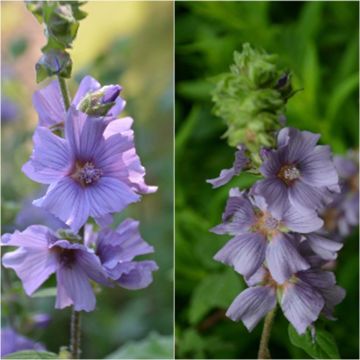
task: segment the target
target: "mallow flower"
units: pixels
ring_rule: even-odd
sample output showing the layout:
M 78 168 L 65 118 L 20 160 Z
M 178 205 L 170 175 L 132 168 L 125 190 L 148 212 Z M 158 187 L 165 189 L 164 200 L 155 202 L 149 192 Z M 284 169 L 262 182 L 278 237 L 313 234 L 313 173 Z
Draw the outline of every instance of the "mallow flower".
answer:
M 331 196 L 332 192 L 339 192 L 338 181 L 338 176 L 333 163 L 331 151 L 329 146 L 317 145 L 320 135 L 288 127 L 280 130 L 277 139 L 277 149 L 268 152 L 266 157 L 263 163 L 260 167 L 260 171 L 265 178 L 256 182 L 252 189 L 252 194 L 263 196 L 273 211 L 282 213 L 289 203 L 300 211 L 311 211 L 318 210 L 322 208 L 331 201 Z
M 85 223 L 90 216 L 101 222 L 112 213 L 121 211 L 131 203 L 138 201 L 141 194 L 154 192 L 158 188 L 145 185 L 144 179 L 145 171 L 136 152 L 134 144 L 134 135 L 131 129 L 133 119 L 129 118 L 118 119 L 108 122 L 101 117 L 92 117 L 71 107 L 67 115 L 65 126 L 65 138 L 58 137 L 47 128 L 41 126 L 36 129 L 33 137 L 34 149 L 29 161 L 23 166 L 22 170 L 28 177 L 37 182 L 50 185 L 42 198 L 35 200 L 33 204 L 44 208 L 64 222 L 76 233 Z
M 115 119 L 122 111 L 126 104 L 125 100 L 120 97 L 121 86 L 117 85 L 109 85 L 102 87 L 100 83 L 90 76 L 85 76 L 82 80 L 75 96 L 71 104 L 74 108 L 93 116 L 106 116 L 110 119 Z M 33 96 L 33 104 L 39 116 L 39 125 L 45 127 L 53 129 L 62 128 L 64 125 L 66 117 L 66 112 L 58 80 L 53 80 L 49 85 L 35 92 Z
M 210 230 L 217 234 L 228 234 L 234 236 L 214 257 L 214 259 L 234 267 L 236 271 L 248 278 L 252 276 L 262 265 L 265 260 L 272 276 L 280 285 L 290 278 L 296 272 L 308 269 L 311 265 L 302 257 L 297 248 L 301 240 L 301 236 L 296 233 L 310 233 L 322 227 L 323 221 L 317 216 L 316 212 L 309 212 L 303 213 L 299 212 L 293 207 L 289 206 L 280 213 L 273 213 L 263 198 L 250 196 L 245 192 L 241 192 L 234 187 L 230 191 L 223 218 L 223 223 Z
M 32 225 L 22 232 L 16 231 L 12 234 L 4 234 L 1 239 L 4 246 L 14 246 L 19 248 L 14 251 L 8 252 L 3 256 L 2 261 L 4 267 L 13 269 L 21 280 L 26 294 L 30 296 L 54 273 L 56 273 L 57 283 L 57 294 L 55 308 L 61 309 L 68 306 L 72 305 L 76 311 L 91 311 L 95 309 L 96 299 L 91 285 L 89 279 L 105 285 L 109 285 L 107 275 L 94 251 L 79 243 L 71 242 L 61 235 L 42 225 Z
M 250 332 L 267 313 L 273 310 L 278 302 L 285 316 L 300 335 L 305 333 L 306 329 L 311 326 L 318 318 L 321 313 L 328 318 L 334 320 L 333 313 L 334 307 L 342 301 L 345 296 L 345 291 L 341 287 L 337 286 L 334 274 L 319 268 L 312 268 L 295 274 L 283 284 L 278 284 L 272 277 L 267 268 L 263 266 L 247 281 L 249 287 L 243 291 L 238 295 L 230 306 L 226 313 L 227 316 L 234 321 L 242 321 Z
M 9 327 L 1 328 L 1 357 L 16 352 L 26 350 L 34 350 L 39 352 L 46 351 L 45 347 L 40 343 L 26 337 L 16 332 L 13 328 Z
M 121 287 L 132 290 L 145 288 L 153 281 L 152 272 L 158 269 L 157 265 L 154 261 L 146 260 L 138 261 L 133 260 L 136 256 L 148 254 L 154 252 L 154 248 L 144 241 L 139 232 L 139 222 L 132 219 L 126 219 L 114 230 L 110 228 L 103 228 L 98 233 L 93 231 L 93 227 L 89 224 L 85 226 L 85 243 L 89 246 L 94 247 L 95 251 L 101 262 L 109 278 L 113 280 Z
M 235 153 L 235 160 L 232 167 L 228 169 L 221 170 L 219 177 L 212 179 L 208 179 L 207 182 L 211 184 L 215 188 L 222 186 L 228 183 L 235 175 L 240 175 L 241 171 L 247 168 L 250 163 L 250 159 L 248 157 L 246 153 L 246 148 L 244 145 L 240 145 L 236 148 L 238 149 Z
M 354 226 L 358 225 L 359 219 L 359 168 L 355 153 L 350 152 L 345 156 L 335 156 L 334 161 L 336 169 L 339 175 L 341 191 L 339 194 L 335 194 L 332 202 L 327 207 L 322 210 L 321 215 L 325 222 L 324 229 L 333 236 L 339 235 L 338 236 L 343 237 L 348 236 Z

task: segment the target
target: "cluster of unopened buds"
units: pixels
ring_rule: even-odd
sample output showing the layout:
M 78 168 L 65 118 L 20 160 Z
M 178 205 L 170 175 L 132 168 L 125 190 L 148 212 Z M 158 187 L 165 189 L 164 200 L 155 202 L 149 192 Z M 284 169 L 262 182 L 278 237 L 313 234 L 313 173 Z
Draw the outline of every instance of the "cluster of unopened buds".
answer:
M 113 214 L 124 210 L 129 204 L 139 201 L 142 194 L 155 192 L 157 188 L 144 183 L 145 171 L 136 152 L 132 127 L 133 120 L 129 117 L 117 118 L 125 106 L 125 101 L 119 95 L 122 88 L 118 85 L 102 86 L 93 78 L 87 75 L 81 82 L 78 90 L 69 107 L 65 106 L 59 81 L 55 79 L 46 87 L 36 92 L 33 97 L 33 103 L 39 115 L 39 123 L 33 136 L 34 148 L 30 159 L 23 167 L 23 172 L 31 179 L 39 183 L 48 185 L 46 194 L 32 203 L 41 207 L 63 222 L 63 229 L 54 229 L 41 225 L 31 225 L 23 231 L 2 235 L 2 245 L 18 247 L 16 251 L 8 252 L 3 256 L 3 265 L 14 270 L 22 281 L 26 294 L 31 295 L 55 272 L 57 283 L 56 309 L 72 305 L 75 311 L 91 311 L 95 309 L 96 300 L 90 281 L 109 286 L 116 284 L 127 289 L 140 289 L 148 286 L 152 281 L 152 272 L 158 269 L 154 261 L 134 261 L 135 256 L 152 253 L 154 248 L 143 240 L 139 231 L 139 222 L 132 219 L 126 219 L 115 229 L 109 226 L 113 223 Z
M 221 171 L 219 177 L 207 181 L 216 188 L 224 185 L 242 172 L 248 171 L 262 176 L 250 189 L 243 191 L 237 188 L 231 188 L 222 219 L 222 223 L 210 230 L 217 234 L 227 234 L 234 237 L 215 255 L 214 259 L 230 266 L 243 276 L 249 287 L 238 295 L 227 311 L 227 316 L 235 321 L 241 320 L 250 332 L 265 315 L 274 309 L 278 303 L 286 317 L 299 334 L 304 334 L 308 328 L 314 330 L 314 323 L 322 313 L 327 319 L 334 319 L 333 312 L 335 305 L 339 304 L 345 296 L 345 290 L 337 285 L 334 274 L 326 269 L 329 263 L 337 258 L 337 253 L 343 246 L 342 238 L 333 234 L 345 236 L 358 221 L 358 164 L 350 159 L 333 157 L 329 146 L 317 144 L 321 135 L 284 126 L 280 117 L 278 123 L 279 130 L 268 132 L 269 139 L 274 138 L 274 146 L 261 146 L 261 138 L 256 145 L 259 151 L 250 151 L 248 146 L 243 143 L 237 146 L 233 167 Z M 240 78 L 252 73 L 243 69 L 251 65 L 239 60 L 240 68 L 238 72 Z M 333 228 L 329 229 L 329 213 L 332 213 Z M 249 48 L 245 47 L 242 56 L 247 59 Z M 227 97 L 227 93 L 223 89 L 222 98 L 218 97 L 218 102 Z M 250 140 L 245 137 L 245 142 Z

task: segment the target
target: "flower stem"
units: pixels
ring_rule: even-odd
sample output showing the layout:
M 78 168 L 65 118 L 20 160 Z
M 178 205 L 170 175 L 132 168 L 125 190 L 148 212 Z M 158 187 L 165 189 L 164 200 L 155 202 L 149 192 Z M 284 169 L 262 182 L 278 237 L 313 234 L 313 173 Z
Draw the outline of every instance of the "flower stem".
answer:
M 270 351 L 269 350 L 268 345 L 270 337 L 273 321 L 275 316 L 276 308 L 275 308 L 270 312 L 269 312 L 265 318 L 264 325 L 261 338 L 260 343 L 258 354 L 258 359 L 271 359 Z
M 62 95 L 66 111 L 70 106 L 70 96 L 67 87 L 66 82 L 64 77 L 58 76 L 58 80 L 59 82 L 60 88 Z
M 76 311 L 73 308 L 71 318 L 71 342 L 70 346 L 71 356 L 72 359 L 79 359 L 80 357 L 81 350 L 80 349 L 81 326 L 80 325 L 80 312 Z

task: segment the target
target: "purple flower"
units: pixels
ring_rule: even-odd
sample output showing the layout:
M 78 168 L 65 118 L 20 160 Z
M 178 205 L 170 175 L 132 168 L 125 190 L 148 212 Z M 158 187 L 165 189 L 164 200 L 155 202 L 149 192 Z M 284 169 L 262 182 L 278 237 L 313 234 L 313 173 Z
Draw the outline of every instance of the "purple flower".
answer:
M 26 350 L 47 351 L 42 344 L 34 341 L 21 335 L 16 332 L 10 327 L 6 327 L 1 329 L 1 357 L 19 351 Z
M 299 334 L 303 334 L 309 326 L 318 319 L 321 312 L 330 319 L 334 319 L 332 313 L 335 305 L 341 302 L 345 295 L 345 291 L 336 284 L 333 273 L 317 269 L 311 269 L 299 272 L 293 276 L 283 284 L 278 284 L 271 276 L 269 272 L 265 267 L 261 267 L 247 282 L 249 287 L 238 295 L 228 309 L 226 315 L 234 321 L 242 321 L 250 332 L 266 314 L 275 308 L 277 298 L 281 308 L 285 316 L 294 327 Z
M 1 123 L 3 124 L 11 122 L 17 119 L 19 114 L 19 108 L 16 103 L 9 98 L 5 96 L 1 96 Z
M 253 185 L 252 192 L 255 195 L 260 195 L 264 197 L 272 211 L 280 213 L 290 204 L 299 210 L 304 211 L 313 211 L 323 208 L 331 199 L 331 192 L 335 191 L 339 191 L 338 184 L 338 176 L 331 158 L 331 152 L 329 146 L 315 145 L 321 136 L 306 131 L 302 131 L 292 128 L 283 128 L 278 135 L 278 148 L 269 153 L 260 168 L 261 173 L 266 177 Z
M 54 80 L 46 87 L 35 92 L 33 96 L 33 104 L 39 116 L 39 125 L 50 128 L 62 127 L 66 118 L 66 112 L 62 97 L 58 80 Z M 110 119 L 115 119 L 123 110 L 126 104 L 125 100 L 118 96 L 122 88 L 118 85 L 110 85 L 102 88 L 99 82 L 90 76 L 85 76 L 80 83 L 78 90 L 72 102 L 72 106 L 79 110 L 80 102 L 87 96 L 94 93 L 98 95 L 96 99 L 102 104 L 112 102 L 116 103 L 111 107 L 107 113 L 107 117 Z
M 44 328 L 48 327 L 52 320 L 52 318 L 49 314 L 43 313 L 37 313 L 32 316 L 31 319 L 33 325 L 38 328 Z
M 355 154 L 350 153 L 346 156 L 335 156 L 334 161 L 336 169 L 338 172 L 340 180 L 341 193 L 334 196 L 333 200 L 326 208 L 322 210 L 321 215 L 325 222 L 324 229 L 334 236 L 338 233 L 342 238 L 350 234 L 353 227 L 358 225 L 359 213 L 359 169 Z
M 245 169 L 249 165 L 250 161 L 246 154 L 246 147 L 243 145 L 238 145 L 238 149 L 235 153 L 235 160 L 233 164 L 233 167 L 229 169 L 225 169 L 221 171 L 219 177 L 212 179 L 207 180 L 207 182 L 213 185 L 213 189 L 224 185 L 228 183 L 235 175 L 239 175 L 241 171 Z
M 309 233 L 321 228 L 323 222 L 315 212 L 300 213 L 294 207 L 285 208 L 282 213 L 278 214 L 271 212 L 263 198 L 250 196 L 234 188 L 230 190 L 230 195 L 223 216 L 223 223 L 212 229 L 215 234 L 229 234 L 235 236 L 215 255 L 214 259 L 234 267 L 236 271 L 248 278 L 254 274 L 266 260 L 271 276 L 279 283 L 283 283 L 298 271 L 307 269 L 311 266 L 307 262 L 299 253 L 297 249 L 300 239 L 299 235 L 292 233 Z
M 133 261 L 136 256 L 152 253 L 155 249 L 142 239 L 139 230 L 139 222 L 132 219 L 126 219 L 114 230 L 109 228 L 103 229 L 98 233 L 93 233 L 91 224 L 85 227 L 85 237 L 87 245 L 94 245 L 98 256 L 109 277 L 114 280 L 122 287 L 132 290 L 146 288 L 152 281 L 152 272 L 159 268 L 154 261 Z
M 51 274 L 56 273 L 57 283 L 57 295 L 55 307 L 59 309 L 72 305 L 76 311 L 91 311 L 95 309 L 96 299 L 89 281 L 90 279 L 103 284 L 108 285 L 107 276 L 101 264 L 99 259 L 94 252 L 83 245 L 76 243 L 72 243 L 67 240 L 62 239 L 47 227 L 39 225 L 32 225 L 22 232 L 16 231 L 12 234 L 6 234 L 2 236 L 2 245 L 19 247 L 17 250 L 6 253 L 3 257 L 2 262 L 4 267 L 13 269 L 21 280 L 26 294 L 30 296 L 48 279 Z
M 33 202 L 33 204 L 44 208 L 56 216 L 77 232 L 90 216 L 96 219 L 103 219 L 113 212 L 119 212 L 131 203 L 138 201 L 141 194 L 154 192 L 158 188 L 145 185 L 144 178 L 145 170 L 142 166 L 134 146 L 134 136 L 131 127 L 133 119 L 129 118 L 117 119 L 108 123 L 102 118 L 91 117 L 79 111 L 72 107 L 68 113 L 65 125 L 65 139 L 54 134 L 48 129 L 44 127 L 38 127 L 33 135 L 34 147 L 32 156 L 22 169 L 28 177 L 37 182 L 50 185 L 45 196 Z

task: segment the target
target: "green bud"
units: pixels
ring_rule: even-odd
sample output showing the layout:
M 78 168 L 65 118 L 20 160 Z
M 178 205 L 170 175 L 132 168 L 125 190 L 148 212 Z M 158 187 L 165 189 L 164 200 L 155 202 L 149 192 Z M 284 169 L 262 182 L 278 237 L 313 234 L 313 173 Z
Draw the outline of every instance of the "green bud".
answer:
M 57 235 L 60 239 L 67 240 L 70 242 L 75 243 L 81 243 L 82 241 L 81 237 L 80 236 L 75 234 L 71 231 L 66 229 L 60 229 L 57 231 Z

